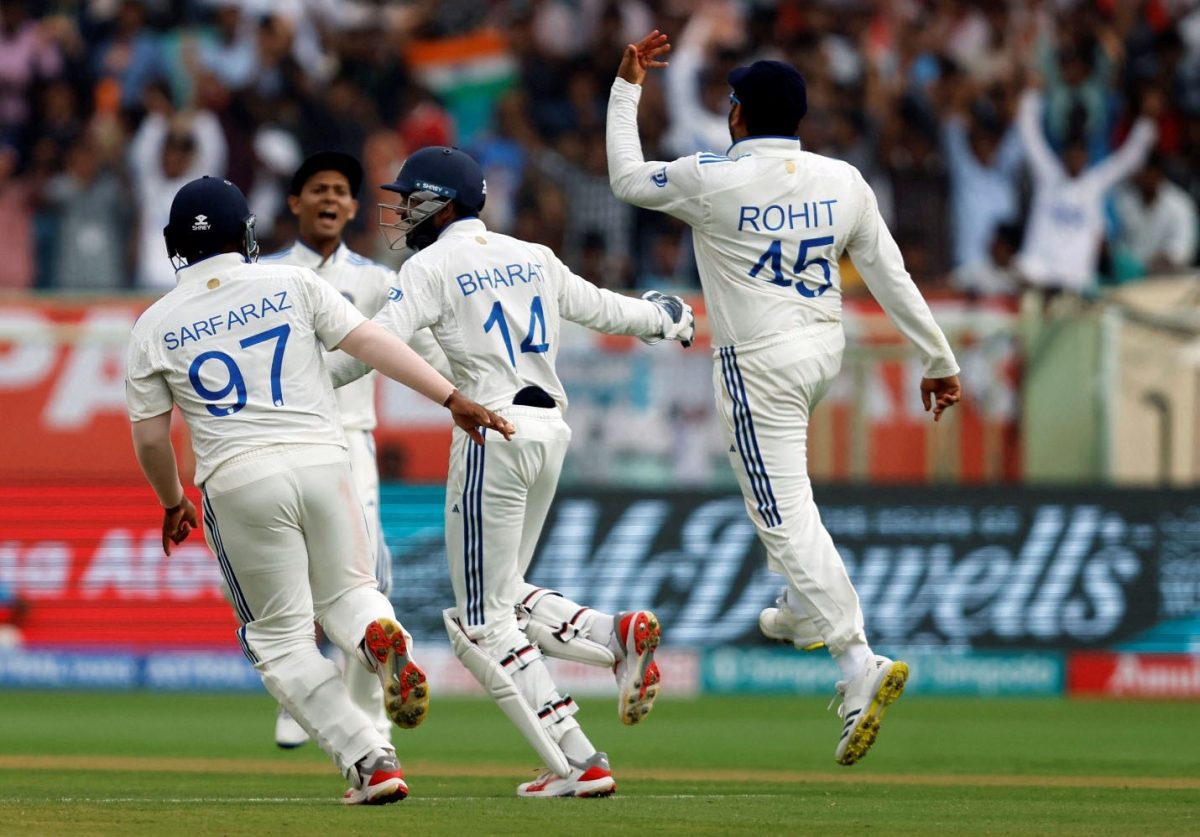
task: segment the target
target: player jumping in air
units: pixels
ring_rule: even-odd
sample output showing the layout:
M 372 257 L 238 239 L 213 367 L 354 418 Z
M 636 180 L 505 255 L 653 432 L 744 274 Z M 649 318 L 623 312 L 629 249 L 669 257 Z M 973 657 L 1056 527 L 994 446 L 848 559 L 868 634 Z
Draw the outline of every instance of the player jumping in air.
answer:
M 701 153 L 668 162 L 644 162 L 637 127 L 637 108 L 647 70 L 665 66 L 668 38 L 656 31 L 636 45 L 627 45 L 611 91 L 607 117 L 609 179 L 616 196 L 634 205 L 663 211 L 690 224 L 715 349 L 714 388 L 731 460 L 750 516 L 768 553 L 769 567 L 788 581 L 777 607 L 764 610 L 759 623 L 766 636 L 806 648 L 827 647 L 841 669 L 842 728 L 834 757 L 847 766 L 862 758 L 874 742 L 884 710 L 901 695 L 908 673 L 908 665 L 871 652 L 857 595 L 816 507 L 806 469 L 806 431 L 810 413 L 839 370 L 844 344 L 838 259 L 847 251 L 873 294 L 920 355 L 924 368 L 920 397 L 935 419 L 960 399 L 959 369 L 949 346 L 903 264 L 900 252 L 879 214 L 874 194 L 853 165 L 803 151 L 797 132 L 807 109 L 805 81 L 791 65 L 764 60 L 730 72 L 729 128 L 733 143 L 724 154 Z
M 463 433 L 483 443 L 479 428 L 496 428 L 495 439 L 511 435 L 511 424 L 466 398 L 404 343 L 369 321 L 331 286 L 304 267 L 255 264 L 254 220 L 239 189 L 227 180 L 206 177 L 187 183 L 175 196 L 164 233 L 169 255 L 177 265 L 177 285 L 139 317 L 130 337 L 126 387 L 134 446 L 140 466 L 164 508 L 162 545 L 167 553 L 197 525 L 196 510 L 183 491 L 170 438 L 171 412 L 178 405 L 191 432 L 207 540 L 219 564 L 239 621 L 238 641 L 268 690 L 333 759 L 351 783 L 342 800 L 348 804 L 379 804 L 401 800 L 409 793 L 394 748 L 350 698 L 337 667 L 318 652 L 313 631 L 314 618 L 350 661 L 356 659 L 379 677 L 390 717 L 401 727 L 417 726 L 425 717 L 429 696 L 424 674 L 411 659 L 411 639 L 376 586 L 370 539 L 357 496 L 322 349 L 340 348 L 448 408 Z
M 461 150 L 430 146 L 411 155 L 388 190 L 399 194 L 400 204 L 381 205 L 381 226 L 394 244 L 419 251 L 404 264 L 390 302 L 373 320 L 403 339 L 428 326 L 446 354 L 462 391 L 511 420 L 519 432 L 511 441 L 488 433 L 485 447 L 470 446 L 466 434 L 456 432 L 452 442 L 445 514 L 448 561 L 457 604 L 443 613 L 454 651 L 544 760 L 548 770 L 535 780 L 518 786 L 518 795 L 530 797 L 604 796 L 616 789 L 607 757 L 593 746 L 574 717 L 578 706 L 557 689 L 542 658 L 543 653 L 615 668 L 622 720 L 633 724 L 648 712 L 658 690 L 658 673 L 652 657 L 661 628 L 648 610 L 611 616 L 586 609 L 556 593 L 523 582 L 555 490 L 572 433 L 562 417 L 568 402 L 555 370 L 562 318 L 608 333 L 636 335 L 648 340 L 691 340 L 694 325 L 691 309 L 679 299 L 649 292 L 646 299 L 631 299 L 600 289 L 571 272 L 548 248 L 489 231 L 477 216 L 485 201 L 485 184 L 480 166 Z M 364 366 L 342 357 L 330 366 L 336 385 L 363 373 Z

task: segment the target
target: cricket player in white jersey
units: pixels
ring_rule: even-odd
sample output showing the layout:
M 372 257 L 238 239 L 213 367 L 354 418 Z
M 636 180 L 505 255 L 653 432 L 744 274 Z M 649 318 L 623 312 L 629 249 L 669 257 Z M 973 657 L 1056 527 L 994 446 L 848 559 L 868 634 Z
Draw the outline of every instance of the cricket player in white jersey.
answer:
M 307 158 L 292 176 L 288 205 L 297 220 L 298 238 L 292 245 L 277 253 L 260 257 L 260 263 L 297 265 L 308 268 L 328 282 L 369 319 L 381 309 L 394 282 L 396 272 L 350 250 L 342 237 L 346 226 L 358 213 L 357 195 L 363 179 L 363 167 L 353 156 L 335 151 L 320 151 Z M 375 401 L 375 374 L 336 390 L 338 409 L 345 434 L 356 491 L 367 525 L 375 561 L 374 572 L 380 592 L 387 596 L 391 589 L 392 560 L 383 535 L 380 513 L 378 469 L 373 433 L 376 424 Z M 384 710 L 378 679 L 361 665 L 346 664 L 342 674 L 354 703 L 372 718 L 381 734 L 390 738 L 391 724 Z M 306 731 L 280 705 L 275 726 L 275 743 L 282 748 L 295 748 L 310 740 Z M 450 372 L 444 358 L 429 332 L 424 329 L 410 345 L 442 374 Z
M 517 788 L 524 797 L 605 796 L 616 790 L 607 756 L 592 745 L 575 719 L 576 703 L 557 689 L 542 659 L 542 653 L 614 668 L 622 720 L 634 724 L 648 712 L 658 691 L 659 673 L 652 657 L 662 629 L 652 612 L 640 611 L 614 616 L 598 613 L 523 581 L 556 488 L 571 433 L 562 416 L 568 402 L 555 370 L 561 318 L 609 333 L 690 341 L 695 320 L 683 300 L 649 291 L 646 299 L 631 299 L 600 289 L 572 273 L 548 248 L 489 231 L 478 217 L 486 191 L 482 170 L 472 158 L 457 149 L 430 146 L 411 155 L 388 190 L 399 193 L 401 204 L 381 204 L 381 226 L 394 243 L 419 251 L 402 266 L 396 291 L 374 321 L 405 340 L 420 328 L 431 328 L 465 394 L 513 421 L 518 434 L 508 442 L 490 435 L 483 449 L 470 445 L 465 434 L 455 432 L 451 451 L 445 515 L 448 560 L 457 604 L 443 613 L 454 651 L 545 761 L 547 772 Z M 335 385 L 363 372 L 364 365 L 340 358 L 330 366 Z
M 217 559 L 241 625 L 236 635 L 269 691 L 333 759 L 352 785 L 342 798 L 347 804 L 379 804 L 403 799 L 409 792 L 393 747 L 349 697 L 337 667 L 318 652 L 313 631 L 314 618 L 338 647 L 378 675 L 392 721 L 407 728 L 421 723 L 429 702 L 425 675 L 411 659 L 411 640 L 375 583 L 371 547 L 355 489 L 322 349 L 340 348 L 450 409 L 456 423 L 482 443 L 479 426 L 511 434 L 510 424 L 467 399 L 405 344 L 370 322 L 329 284 L 303 267 L 255 264 L 254 220 L 240 191 L 226 180 L 204 177 L 184 185 L 174 199 L 165 235 L 168 253 L 177 265 L 177 286 L 141 315 L 130 336 L 126 385 L 135 454 L 164 508 L 163 545 L 167 553 L 197 525 L 196 510 L 183 492 L 170 439 L 171 412 L 178 405 L 190 429 L 196 462 L 195 483 L 202 488 L 206 538 Z
M 857 595 L 816 507 L 806 469 L 806 431 L 810 413 L 839 370 L 844 344 L 838 259 L 847 251 L 875 297 L 920 355 L 925 370 L 920 395 L 935 419 L 960 398 L 959 368 L 945 338 L 904 267 L 900 252 L 879 214 L 874 195 L 857 170 L 849 164 L 803 151 L 797 128 L 807 109 L 805 83 L 793 66 L 765 60 L 732 71 L 729 121 L 732 144 L 725 154 L 701 153 L 668 162 L 644 162 L 637 129 L 637 109 L 647 69 L 666 66 L 667 37 L 656 31 L 636 45 L 627 46 L 609 97 L 607 143 L 610 182 L 617 196 L 633 204 L 666 212 L 690 224 L 715 350 L 714 389 L 731 459 L 750 515 L 765 546 L 771 570 L 786 576 L 787 586 L 776 607 L 764 610 L 759 623 L 765 635 L 808 650 L 825 644 L 841 668 L 842 729 L 835 756 L 839 764 L 854 764 L 873 745 L 884 710 L 901 695 L 908 673 L 908 665 L 871 652 Z

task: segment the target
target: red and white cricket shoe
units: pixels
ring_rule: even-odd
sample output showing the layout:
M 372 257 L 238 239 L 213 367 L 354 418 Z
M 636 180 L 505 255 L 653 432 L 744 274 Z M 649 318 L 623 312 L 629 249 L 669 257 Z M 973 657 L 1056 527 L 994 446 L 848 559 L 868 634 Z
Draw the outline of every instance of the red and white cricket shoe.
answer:
M 345 793 L 342 800 L 343 804 L 352 805 L 364 804 L 369 805 L 379 805 L 392 803 L 405 799 L 409 791 L 397 758 L 394 752 L 378 750 L 358 762 L 353 769 L 349 778 L 354 783 Z
M 535 781 L 520 784 L 516 790 L 519 797 L 577 797 L 584 798 L 609 796 L 615 792 L 616 787 L 606 753 L 597 752 L 585 762 L 580 763 L 569 760 L 572 768 L 567 777 L 561 777 L 551 771 L 544 772 Z
M 643 610 L 618 615 L 616 626 L 617 637 L 620 653 L 613 669 L 618 688 L 618 714 L 623 723 L 627 725 L 637 724 L 650 712 L 658 695 L 661 676 L 657 664 L 654 660 L 654 653 L 661 640 L 661 624 L 652 612 Z
M 389 618 L 379 618 L 366 627 L 362 647 L 370 659 L 383 686 L 385 710 L 395 724 L 406 729 L 418 726 L 427 716 L 429 701 L 429 690 L 425 673 L 416 665 L 411 656 L 412 639 L 399 623 Z

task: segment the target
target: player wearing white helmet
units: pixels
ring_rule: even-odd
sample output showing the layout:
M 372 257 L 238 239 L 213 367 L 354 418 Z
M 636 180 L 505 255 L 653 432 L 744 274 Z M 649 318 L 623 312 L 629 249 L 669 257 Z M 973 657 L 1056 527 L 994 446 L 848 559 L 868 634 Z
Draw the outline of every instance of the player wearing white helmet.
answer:
M 925 407 L 937 418 L 960 398 L 959 368 L 945 338 L 904 267 L 900 252 L 879 214 L 875 197 L 857 170 L 846 163 L 803 151 L 797 132 L 808 107 L 804 80 L 792 66 L 772 60 L 732 70 L 729 122 L 732 144 L 725 154 L 701 153 L 668 162 L 644 162 L 637 130 L 637 107 L 647 69 L 662 66 L 668 38 L 656 31 L 636 45 L 627 46 L 608 101 L 607 140 L 610 181 L 616 196 L 633 204 L 666 212 L 690 224 L 715 350 L 714 387 L 733 466 L 750 516 L 767 551 L 770 569 L 785 576 L 788 585 L 777 607 L 764 610 L 759 623 L 766 636 L 809 649 L 826 645 L 841 668 L 842 732 L 834 755 L 839 764 L 854 764 L 873 745 L 884 710 L 903 692 L 908 665 L 873 653 L 867 642 L 859 600 L 815 504 L 806 468 L 806 432 L 809 415 L 839 370 L 843 348 L 839 259 L 847 251 L 874 296 L 920 354 L 925 373 L 920 388 Z
M 419 251 L 402 266 L 398 288 L 374 320 L 405 340 L 419 328 L 430 327 L 464 392 L 514 422 L 519 432 L 511 441 L 489 435 L 483 449 L 470 446 L 465 435 L 456 432 L 452 444 L 445 514 L 447 551 L 456 605 L 443 613 L 455 654 L 488 691 L 546 763 L 547 773 L 518 787 L 519 796 L 604 796 L 616 789 L 607 757 L 592 745 L 574 717 L 578 709 L 570 697 L 558 691 L 542 659 L 543 653 L 614 667 L 619 686 L 622 720 L 634 724 L 648 711 L 658 690 L 658 672 L 652 657 L 661 632 L 657 619 L 648 610 L 613 616 L 589 610 L 551 591 L 533 587 L 523 581 L 554 493 L 571 434 L 562 416 L 568 402 L 555 370 L 560 324 L 563 318 L 609 333 L 690 341 L 693 330 L 692 310 L 680 299 L 651 292 L 648 299 L 631 299 L 600 289 L 572 273 L 548 248 L 489 231 L 477 216 L 485 201 L 485 184 L 478 163 L 456 148 L 428 147 L 411 155 L 388 190 L 399 193 L 400 203 L 381 205 L 381 225 L 395 242 Z M 361 364 L 350 362 L 331 365 L 335 384 L 362 372 Z
M 391 719 L 403 727 L 421 723 L 429 704 L 425 675 L 411 658 L 411 640 L 375 583 L 369 538 L 355 490 L 322 350 L 339 347 L 450 409 L 456 424 L 482 443 L 479 426 L 512 433 L 509 423 L 466 398 L 402 342 L 370 322 L 328 284 L 303 267 L 255 264 L 254 220 L 238 187 L 219 178 L 202 178 L 186 184 L 175 197 L 164 233 L 169 254 L 177 266 L 177 286 L 141 315 L 130 336 L 126 387 L 135 453 L 163 508 L 163 547 L 167 554 L 198 524 L 195 508 L 183 492 L 170 439 L 171 412 L 177 404 L 190 430 L 196 463 L 195 483 L 202 488 L 205 535 L 217 559 L 239 622 L 238 641 L 268 690 L 319 743 L 352 783 L 343 800 L 349 804 L 379 804 L 403 799 L 409 792 L 393 747 L 349 697 L 336 666 L 319 653 L 313 635 L 314 618 L 347 657 L 369 668 L 380 680 Z
M 368 318 L 384 307 L 396 272 L 352 251 L 344 241 L 343 231 L 358 213 L 357 195 L 363 179 L 363 167 L 353 156 L 335 151 L 320 151 L 307 158 L 292 176 L 288 205 L 297 222 L 297 240 L 280 252 L 261 257 L 260 263 L 306 266 L 331 285 Z M 381 526 L 378 471 L 373 432 L 376 426 L 374 374 L 336 390 L 338 408 L 346 438 L 355 486 L 367 525 L 375 561 L 374 572 L 380 590 L 386 597 L 391 591 L 392 564 Z M 391 724 L 384 711 L 378 680 L 360 665 L 346 664 L 342 673 L 353 701 L 373 719 L 382 736 L 390 737 Z M 310 740 L 307 733 L 280 705 L 275 726 L 275 741 L 279 747 L 294 748 Z M 444 358 L 426 329 L 410 345 L 427 361 L 445 375 L 449 371 Z

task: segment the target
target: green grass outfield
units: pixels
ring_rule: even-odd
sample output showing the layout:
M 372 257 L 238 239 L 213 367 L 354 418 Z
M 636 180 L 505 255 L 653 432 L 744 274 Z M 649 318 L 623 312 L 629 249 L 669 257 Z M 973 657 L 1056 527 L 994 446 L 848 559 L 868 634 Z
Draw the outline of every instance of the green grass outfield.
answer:
M 538 761 L 493 704 L 479 700 L 434 698 L 428 722 L 416 730 L 395 732 L 412 795 L 398 804 L 376 808 L 340 806 L 344 782 L 315 746 L 284 753 L 273 746 L 273 704 L 265 695 L 0 692 L 0 834 L 416 834 L 477 835 L 704 834 L 897 833 L 1200 834 L 1200 706 L 1194 704 L 906 697 L 887 715 L 878 745 L 860 765 L 842 769 L 832 759 L 839 722 L 820 699 L 779 697 L 663 699 L 643 725 L 627 729 L 617 721 L 614 700 L 584 700 L 581 717 L 594 743 L 609 752 L 619 789 L 609 800 L 527 800 L 514 797 L 515 785 L 532 777 Z

